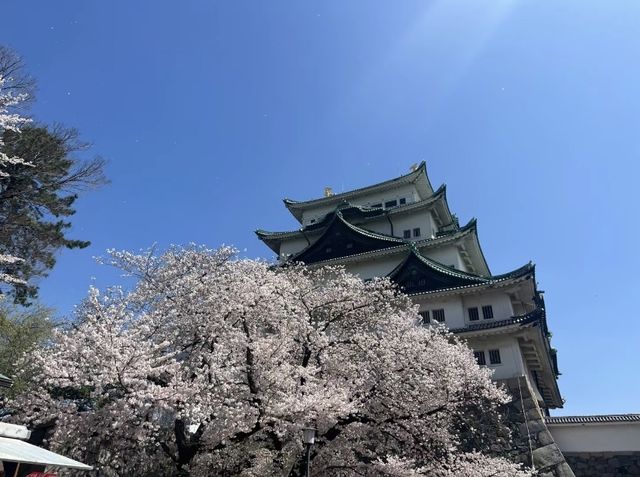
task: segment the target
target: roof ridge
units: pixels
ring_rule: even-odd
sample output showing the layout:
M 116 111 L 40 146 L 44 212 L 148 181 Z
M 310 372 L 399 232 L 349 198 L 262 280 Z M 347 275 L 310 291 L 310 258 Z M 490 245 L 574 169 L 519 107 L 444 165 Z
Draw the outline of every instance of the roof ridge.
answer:
M 553 424 L 570 424 L 577 423 L 575 424 L 588 423 L 603 423 L 626 422 L 640 422 L 640 413 L 630 413 L 626 414 L 611 414 L 589 415 L 556 416 L 549 416 L 545 417 L 545 422 Z
M 401 245 L 406 243 L 405 240 L 393 236 L 367 230 L 361 228 L 349 223 L 343 216 L 342 212 L 340 210 L 336 210 L 324 229 L 321 236 L 314 242 L 310 244 L 302 250 L 293 255 L 290 259 L 292 261 L 297 261 L 302 256 L 322 241 L 322 239 L 329 231 L 334 224 L 338 221 L 340 222 L 349 229 L 362 236 L 388 243 Z M 394 245 L 389 245 L 387 246 L 381 246 L 379 249 L 390 248 Z
M 426 162 L 422 161 L 415 170 L 413 170 L 406 174 L 371 185 L 357 188 L 336 194 L 328 197 L 324 197 L 302 201 L 295 200 L 284 197 L 283 201 L 287 207 L 293 206 L 310 204 L 328 199 L 339 199 L 340 197 L 378 187 L 408 178 L 414 175 L 417 177 L 424 171 L 429 186 L 433 193 L 433 189 L 426 173 Z
M 410 245 L 410 251 L 420 260 L 427 265 L 449 275 L 467 279 L 477 279 L 481 284 L 491 280 L 485 277 L 467 272 L 445 265 L 442 263 L 423 255 L 412 242 Z M 406 261 L 410 257 L 407 257 Z
M 398 243 L 407 243 L 407 241 L 398 237 L 377 232 L 367 230 L 350 223 L 345 219 L 341 211 L 337 209 L 336 214 L 340 220 L 351 229 L 359 233 L 370 236 L 374 238 L 378 238 L 392 241 Z

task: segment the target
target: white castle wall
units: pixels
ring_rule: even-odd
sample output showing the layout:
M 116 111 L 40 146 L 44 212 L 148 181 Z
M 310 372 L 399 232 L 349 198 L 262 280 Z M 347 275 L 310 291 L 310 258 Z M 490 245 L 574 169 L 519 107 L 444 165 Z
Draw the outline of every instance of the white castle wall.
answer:
M 486 352 L 487 363 L 487 367 L 493 371 L 493 378 L 497 380 L 511 378 L 521 376 L 526 374 L 526 369 L 518 343 L 517 338 L 501 335 L 491 336 L 476 337 L 468 339 L 468 343 L 471 348 L 477 351 L 481 350 Z M 497 365 L 493 365 L 489 364 L 488 349 L 499 349 L 502 363 Z
M 550 423 L 548 426 L 557 444 L 564 453 L 591 453 L 612 452 L 616 453 L 627 452 L 640 452 L 640 422 L 624 422 L 620 423 L 559 424 Z
M 448 245 L 450 246 L 440 247 L 433 249 L 422 249 L 421 252 L 423 255 L 447 266 L 454 266 L 457 270 L 467 271 L 464 263 L 462 260 L 459 252 L 455 245 Z
M 483 319 L 482 312 L 482 306 L 491 305 L 493 309 L 494 319 L 492 320 L 498 320 L 507 319 L 515 315 L 508 295 L 502 292 L 487 292 L 482 294 L 465 295 L 463 298 L 463 303 L 465 310 L 464 322 L 468 324 L 484 322 L 488 321 Z M 471 307 L 478 307 L 480 319 L 474 322 L 469 322 L 467 309 Z
M 347 264 L 347 269 L 348 271 L 357 275 L 364 280 L 376 277 L 383 277 L 389 274 L 400 263 L 401 257 L 400 255 L 392 255 L 390 256 L 386 256 L 378 257 L 372 260 Z
M 425 310 L 444 309 L 445 313 L 445 325 L 451 329 L 463 327 L 465 326 L 463 318 L 463 307 L 461 297 L 450 297 L 427 301 L 423 298 L 417 297 L 413 301 L 419 305 L 421 311 Z

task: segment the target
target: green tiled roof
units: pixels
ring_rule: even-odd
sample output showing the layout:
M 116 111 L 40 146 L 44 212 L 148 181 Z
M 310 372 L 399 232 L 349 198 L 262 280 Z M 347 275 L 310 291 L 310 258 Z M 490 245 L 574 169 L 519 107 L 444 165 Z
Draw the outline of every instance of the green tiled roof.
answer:
M 293 262 L 303 262 L 309 264 L 351 254 L 366 252 L 390 247 L 406 243 L 403 239 L 363 229 L 351 224 L 344 219 L 342 211 L 337 210 L 324 230 L 322 236 L 299 253 L 289 259 Z
M 409 253 L 403 262 L 398 265 L 388 276 L 404 288 L 405 292 L 411 295 L 466 288 L 475 286 L 492 284 L 533 273 L 535 266 L 530 263 L 513 271 L 503 274 L 486 277 L 462 271 L 445 265 L 421 254 L 414 245 L 410 244 Z
M 479 331 L 505 327 L 513 325 L 518 325 L 523 326 L 529 324 L 540 322 L 544 319 L 544 310 L 540 309 L 536 309 L 533 311 L 523 315 L 515 316 L 505 320 L 492 321 L 488 322 L 473 324 L 465 327 L 448 330 L 453 333 L 461 333 Z
M 474 229 L 471 223 L 458 230 L 448 232 L 447 235 L 442 235 L 435 238 L 429 238 L 412 242 L 402 240 L 403 243 L 384 248 L 359 253 L 355 253 L 329 259 L 314 263 L 314 265 L 330 265 L 336 263 L 340 263 L 344 261 L 351 261 L 362 258 L 373 258 L 381 254 L 396 254 L 404 251 L 408 251 L 411 243 L 418 249 L 434 246 L 439 246 L 461 238 Z

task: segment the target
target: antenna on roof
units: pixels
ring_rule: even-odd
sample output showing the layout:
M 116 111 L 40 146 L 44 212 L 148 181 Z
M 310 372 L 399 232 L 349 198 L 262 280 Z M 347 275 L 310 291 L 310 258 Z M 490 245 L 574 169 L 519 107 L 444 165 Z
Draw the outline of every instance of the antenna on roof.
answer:
M 413 172 L 414 172 L 418 169 L 418 165 L 417 163 L 413 163 L 410 167 L 410 171 Z
M 324 196 L 326 197 L 330 197 L 334 195 L 334 193 L 332 187 L 325 187 L 324 190 Z

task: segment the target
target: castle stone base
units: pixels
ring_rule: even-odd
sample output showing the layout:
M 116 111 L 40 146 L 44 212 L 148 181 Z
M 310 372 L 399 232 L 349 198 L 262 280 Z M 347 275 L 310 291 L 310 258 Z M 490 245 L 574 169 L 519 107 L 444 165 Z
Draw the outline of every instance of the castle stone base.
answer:
M 619 454 L 605 453 L 566 454 L 565 458 L 575 472 L 576 477 L 607 477 L 630 476 L 640 476 L 640 452 L 636 453 Z
M 576 477 L 567 460 L 555 442 L 544 421 L 544 415 L 525 376 L 498 381 L 509 391 L 513 398 L 511 402 L 505 406 L 504 413 L 512 432 L 513 446 L 507 452 L 513 461 L 520 462 L 529 467 L 534 467 L 539 473 L 539 477 Z

